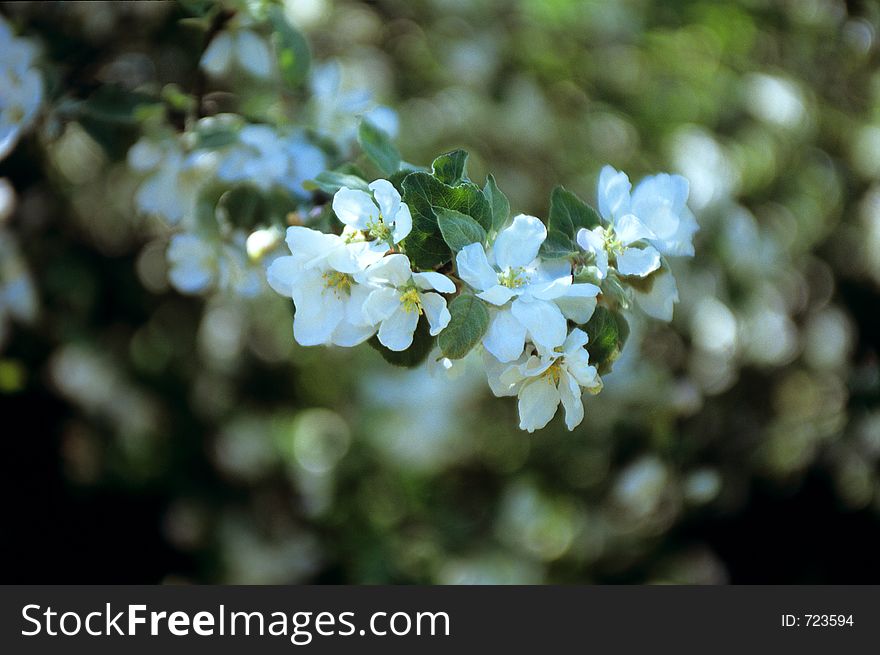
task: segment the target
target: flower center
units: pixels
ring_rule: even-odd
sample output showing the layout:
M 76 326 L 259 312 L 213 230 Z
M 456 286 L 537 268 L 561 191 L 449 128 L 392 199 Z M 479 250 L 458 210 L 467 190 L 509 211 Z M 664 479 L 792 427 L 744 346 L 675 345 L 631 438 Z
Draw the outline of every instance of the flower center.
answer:
M 400 301 L 403 306 L 404 311 L 408 313 L 416 312 L 420 315 L 423 315 L 423 310 L 417 289 L 413 288 L 409 288 L 401 294 Z
M 525 271 L 524 267 L 511 267 L 498 274 L 498 281 L 500 285 L 513 289 L 519 288 L 528 284 L 529 278 Z
M 348 295 L 354 281 L 352 276 L 347 274 L 335 271 L 328 271 L 323 274 L 326 289 L 332 289 L 337 296 L 344 294 Z
M 384 219 L 380 211 L 377 221 L 372 221 L 367 224 L 367 228 L 371 236 L 380 241 L 387 241 L 391 239 L 392 235 L 392 230 L 384 221 Z
M 559 384 L 562 372 L 562 358 L 559 358 L 546 370 L 542 373 L 542 377 L 550 381 L 555 387 Z
M 623 244 L 619 241 L 613 227 L 607 227 L 604 232 L 604 241 L 605 249 L 611 254 L 617 255 L 623 252 Z

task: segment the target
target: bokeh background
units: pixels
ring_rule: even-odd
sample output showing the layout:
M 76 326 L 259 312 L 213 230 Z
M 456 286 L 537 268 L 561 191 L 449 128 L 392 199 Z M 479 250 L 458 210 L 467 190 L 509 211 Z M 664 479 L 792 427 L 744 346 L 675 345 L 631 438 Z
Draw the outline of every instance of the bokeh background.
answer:
M 290 308 L 281 297 L 185 296 L 170 288 L 160 268 L 164 246 L 132 210 L 133 185 L 121 154 L 76 121 L 57 120 L 26 138 L 0 168 L 18 192 L 18 207 L 9 222 L 35 285 L 40 314 L 28 324 L 13 325 L 0 352 L 0 409 L 3 456 L 2 568 L 4 582 L 456 583 L 880 583 L 880 66 L 880 4 L 853 0 L 498 0 L 382 0 L 374 2 L 290 0 L 286 13 L 310 41 L 315 60 L 338 60 L 344 84 L 364 86 L 400 113 L 399 146 L 406 160 L 424 164 L 446 149 L 466 148 L 474 180 L 493 172 L 515 211 L 546 215 L 549 192 L 559 182 L 592 202 L 598 170 L 607 162 L 637 178 L 658 171 L 680 172 L 691 180 L 691 206 L 701 225 L 694 260 L 673 263 L 682 296 L 671 325 L 640 319 L 601 396 L 587 398 L 587 419 L 570 434 L 559 417 L 534 436 L 518 431 L 515 402 L 493 398 L 477 364 L 454 380 L 390 366 L 366 345 L 352 350 L 296 347 L 290 335 Z M 16 3 L 0 10 L 64 66 L 59 83 L 84 96 L 106 80 L 196 87 L 201 43 L 181 36 L 183 9 L 174 3 Z

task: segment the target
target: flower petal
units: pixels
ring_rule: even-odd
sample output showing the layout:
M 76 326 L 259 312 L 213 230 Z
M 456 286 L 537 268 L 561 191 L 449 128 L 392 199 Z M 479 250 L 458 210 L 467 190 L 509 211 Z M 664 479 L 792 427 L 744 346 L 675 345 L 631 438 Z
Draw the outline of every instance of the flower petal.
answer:
M 342 246 L 342 240 L 334 235 L 326 234 L 313 229 L 301 226 L 292 226 L 287 228 L 285 240 L 293 256 L 304 266 L 310 266 L 324 258 L 334 249 Z
M 573 376 L 580 386 L 590 390 L 594 390 L 601 384 L 596 367 L 589 364 L 589 355 L 585 348 L 576 348 L 567 352 L 565 357 L 566 369 L 569 375 Z
M 364 277 L 374 284 L 386 284 L 395 287 L 401 287 L 409 283 L 412 276 L 410 261 L 406 255 L 396 253 L 384 257 L 378 261 L 370 265 L 364 272 Z
M 341 222 L 358 230 L 366 230 L 368 223 L 379 221 L 379 209 L 367 193 L 358 189 L 340 188 L 333 197 L 332 207 L 334 212 Z
M 543 428 L 554 416 L 560 401 L 560 393 L 548 378 L 540 377 L 524 385 L 520 391 L 518 407 L 520 419 L 520 429 L 530 432 Z
M 572 279 L 571 274 L 548 281 L 536 284 L 532 284 L 528 286 L 528 292 L 532 297 L 543 300 L 552 300 L 566 294 L 568 290 L 572 285 Z
M 527 301 L 522 298 L 518 298 L 511 304 L 511 313 L 528 331 L 532 340 L 536 345 L 547 351 L 551 351 L 563 344 L 567 334 L 567 324 L 566 319 L 558 307 L 552 302 L 540 300 Z
M 476 295 L 483 300 L 497 306 L 501 306 L 507 303 L 512 298 L 517 295 L 517 291 L 502 285 L 496 285 Z
M 294 319 L 294 338 L 300 345 L 309 346 L 329 343 L 335 329 L 344 318 L 345 310 L 345 303 L 335 292 L 327 292 L 323 277 L 320 271 L 312 269 L 305 272 L 299 282 L 292 290 L 292 294 L 296 308 Z
M 536 257 L 541 246 L 547 235 L 546 227 L 537 217 L 521 214 L 514 217 L 512 224 L 499 233 L 492 247 L 496 265 L 501 269 L 523 267 L 531 263 Z
M 378 179 L 368 185 L 373 192 L 375 200 L 383 216 L 384 221 L 389 224 L 396 220 L 397 213 L 401 205 L 401 196 L 391 183 L 387 180 L 383 179 Z
M 648 315 L 663 321 L 668 321 L 672 320 L 674 303 L 678 302 L 678 293 L 675 279 L 669 271 L 661 270 L 654 279 L 650 291 L 646 293 L 635 291 L 634 298 L 639 307 Z
M 398 243 L 408 236 L 412 229 L 412 217 L 409 207 L 405 203 L 401 203 L 399 208 L 395 215 L 394 223 L 394 227 L 392 231 L 392 238 L 394 243 Z
M 302 267 L 295 257 L 289 256 L 281 256 L 272 261 L 267 270 L 267 280 L 271 288 L 283 296 L 288 298 L 292 298 L 292 289 L 302 271 Z
M 614 230 L 619 241 L 624 245 L 629 245 L 639 240 L 656 238 L 656 234 L 643 223 L 634 214 L 627 214 L 615 221 Z
M 211 42 L 203 54 L 199 66 L 211 75 L 216 76 L 222 75 L 228 69 L 231 59 L 233 47 L 233 40 L 230 34 L 224 31 L 219 33 Z
M 381 244 L 377 242 L 354 242 L 335 247 L 327 256 L 327 263 L 337 271 L 349 274 L 357 274 L 362 272 L 369 266 L 381 261 L 388 248 L 387 244 Z
M 578 328 L 574 328 L 568 335 L 563 345 L 563 352 L 567 355 L 581 349 L 589 342 L 589 338 L 586 332 Z
M 688 181 L 683 177 L 678 175 L 661 174 L 647 177 L 639 183 L 633 193 L 631 209 L 647 227 L 653 231 L 658 239 L 667 239 L 674 235 L 678 229 L 681 215 L 685 208 L 689 190 Z
M 381 323 L 378 333 L 378 340 L 391 351 L 404 351 L 412 344 L 414 332 L 418 324 L 419 314 L 415 311 L 406 311 L 400 305 L 395 312 Z
M 451 319 L 451 315 L 447 307 L 446 301 L 443 297 L 436 293 L 425 293 L 419 295 L 423 310 L 430 326 L 430 335 L 435 336 L 441 332 L 449 323 Z
M 565 422 L 569 431 L 571 431 L 584 420 L 584 409 L 582 399 L 582 391 L 576 380 L 571 376 L 564 372 L 560 378 L 558 390 L 565 413 Z
M 455 283 L 448 277 L 440 273 L 430 272 L 413 273 L 412 277 L 417 286 L 422 290 L 433 289 L 442 293 L 454 293 L 456 289 Z
M 355 325 L 343 319 L 337 326 L 332 335 L 330 342 L 335 345 L 345 347 L 353 347 L 362 343 L 374 335 L 376 331 L 376 327 L 371 325 Z
M 250 30 L 240 30 L 236 36 L 236 53 L 237 59 L 242 68 L 255 77 L 265 79 L 270 77 L 272 72 L 272 58 L 267 41 Z
M 483 245 L 478 243 L 466 245 L 458 254 L 456 260 L 459 277 L 474 289 L 481 291 L 488 289 L 498 284 L 498 275 L 494 268 L 489 264 Z
M 362 314 L 365 322 L 375 325 L 388 318 L 401 306 L 400 293 L 396 289 L 386 287 L 373 290 L 364 302 L 362 309 Z
M 599 177 L 597 199 L 600 213 L 606 220 L 611 220 L 615 217 L 625 214 L 629 209 L 631 184 L 627 175 L 623 172 L 619 172 L 611 166 L 606 165 L 601 171 Z
M 600 279 L 604 279 L 607 275 L 608 265 L 608 256 L 605 248 L 604 237 L 604 229 L 601 227 L 597 227 L 592 230 L 581 228 L 577 235 L 577 242 L 586 252 L 594 255 L 596 266 L 599 269 Z
M 496 313 L 491 322 L 482 342 L 488 352 L 501 362 L 510 362 L 517 359 L 523 352 L 525 345 L 526 329 L 512 314 L 510 310 L 501 310 Z
M 650 246 L 642 249 L 633 247 L 627 248 L 618 256 L 616 261 L 618 270 L 621 274 L 633 276 L 644 277 L 651 273 L 659 268 L 661 264 L 659 252 L 654 248 Z
M 523 380 L 521 376 L 516 376 L 516 370 L 518 367 L 516 363 L 504 363 L 499 361 L 484 348 L 482 352 L 483 365 L 487 376 L 487 380 L 491 390 L 496 397 L 503 397 L 516 395 Z M 508 370 L 514 372 L 514 379 L 510 380 L 511 376 L 507 375 Z

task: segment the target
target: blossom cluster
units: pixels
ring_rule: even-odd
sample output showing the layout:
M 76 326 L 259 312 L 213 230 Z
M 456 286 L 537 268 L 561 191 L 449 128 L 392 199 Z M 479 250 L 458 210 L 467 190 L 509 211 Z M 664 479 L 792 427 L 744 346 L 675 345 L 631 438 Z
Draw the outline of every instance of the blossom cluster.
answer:
M 436 159 L 431 173 L 416 171 L 397 176 L 397 188 L 391 180 L 358 181 L 357 188 L 340 185 L 331 206 L 341 228 L 328 233 L 302 226 L 289 227 L 285 238 L 291 254 L 277 258 L 268 268 L 269 286 L 294 302 L 293 336 L 303 346 L 330 345 L 351 347 L 371 339 L 393 364 L 414 361 L 397 359 L 394 354 L 414 347 L 447 367 L 474 348 L 479 348 L 491 390 L 498 396 L 517 396 L 521 429 L 531 432 L 547 425 L 562 404 L 567 427 L 572 430 L 584 419 L 583 394 L 602 391 L 601 372 L 609 370 L 627 336 L 626 322 L 621 313 L 633 300 L 650 316 L 670 321 L 678 293 L 666 257 L 692 255 L 697 222 L 687 207 L 688 182 L 680 176 L 663 174 L 646 178 L 633 191 L 627 175 L 606 165 L 599 176 L 598 213 L 562 187 L 555 190 L 547 223 L 527 214 L 509 217 L 509 204 L 491 178 L 481 192 L 464 174 L 465 154 L 458 150 Z M 435 228 L 449 257 L 435 247 L 425 248 Z
M 245 227 L 235 224 L 239 216 L 216 216 L 218 224 L 200 217 L 199 204 L 209 194 L 215 202 L 226 191 L 244 189 L 262 196 L 274 194 L 290 211 L 307 204 L 311 194 L 304 185 L 325 170 L 344 149 L 349 151 L 352 135 L 348 128 L 367 116 L 393 134 L 396 129 L 396 114 L 387 108 L 374 105 L 367 92 L 358 93 L 358 103 L 329 105 L 328 99 L 339 91 L 338 68 L 331 61 L 314 70 L 311 87 L 321 90 L 313 96 L 312 117 L 305 123 L 315 125 L 315 130 L 248 122 L 234 114 L 221 114 L 199 119 L 183 134 L 161 128 L 141 138 L 128 152 L 128 166 L 142 178 L 135 195 L 135 205 L 140 214 L 156 217 L 175 230 L 168 247 L 169 280 L 180 292 L 197 294 L 212 290 L 228 291 L 247 297 L 260 293 L 265 265 L 283 237 L 276 225 L 263 224 Z M 331 152 L 318 144 L 321 126 L 338 128 Z

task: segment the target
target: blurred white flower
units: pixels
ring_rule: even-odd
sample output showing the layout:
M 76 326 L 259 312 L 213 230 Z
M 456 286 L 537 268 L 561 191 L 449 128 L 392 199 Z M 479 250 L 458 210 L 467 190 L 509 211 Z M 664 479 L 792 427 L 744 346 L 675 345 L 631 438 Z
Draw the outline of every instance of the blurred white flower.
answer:
M 128 153 L 128 164 L 133 170 L 147 174 L 146 180 L 138 187 L 135 197 L 135 204 L 139 211 L 145 214 L 158 216 L 171 225 L 175 225 L 187 218 L 192 220 L 198 195 L 216 170 L 217 154 L 206 151 L 197 151 L 187 154 L 176 139 L 157 140 L 144 137 L 134 144 Z
M 313 121 L 317 130 L 325 137 L 334 141 L 341 150 L 345 151 L 355 141 L 360 118 L 366 118 L 393 138 L 397 136 L 399 125 L 397 113 L 389 107 L 374 104 L 370 90 L 364 89 L 345 90 L 342 86 L 342 78 L 339 63 L 331 61 L 313 66 L 310 81 Z
M 22 133 L 32 125 L 44 98 L 44 83 L 42 73 L 35 67 L 36 47 L 30 40 L 14 36 L 10 25 L 0 15 L 0 159 L 6 157 L 16 145 Z
M 386 347 L 393 351 L 403 351 L 411 345 L 420 316 L 424 315 L 429 323 L 431 335 L 438 335 L 448 324 L 451 317 L 444 298 L 433 290 L 443 293 L 455 293 L 455 284 L 446 276 L 435 272 L 413 273 L 408 258 L 401 254 L 391 254 L 366 269 L 360 279 L 365 284 L 376 287 L 369 295 L 363 305 L 363 315 L 368 324 L 379 325 L 378 340 Z
M 239 233 L 234 236 L 231 243 L 209 240 L 192 233 L 181 233 L 173 236 L 169 244 L 167 255 L 169 266 L 169 280 L 176 289 L 186 294 L 199 294 L 211 289 L 230 291 L 243 297 L 253 297 L 262 290 L 263 268 L 247 259 L 245 250 L 244 235 Z
M 650 286 L 646 289 L 633 288 L 633 296 L 640 309 L 650 316 L 659 320 L 668 321 L 672 320 L 674 304 L 678 302 L 679 296 L 675 279 L 671 272 L 664 268 L 659 272 L 651 277 L 649 281 Z
M 560 352 L 554 352 L 548 355 L 524 354 L 517 362 L 506 366 L 498 362 L 492 362 L 490 353 L 483 357 L 490 385 L 496 396 L 519 396 L 520 429 L 532 432 L 545 426 L 554 416 L 561 401 L 565 412 L 565 421 L 568 429 L 572 430 L 583 421 L 584 413 L 582 398 L 583 388 L 595 394 L 602 390 L 602 382 L 595 367 L 589 364 L 589 355 L 585 347 L 589 336 L 577 327 L 567 337 Z
M 253 124 L 243 127 L 239 132 L 237 142 L 226 151 L 217 171 L 217 178 L 227 182 L 242 182 L 252 184 L 264 192 L 277 184 L 298 195 L 304 195 L 303 182 L 316 176 L 326 168 L 326 157 L 321 149 L 312 144 L 299 134 L 282 134 L 269 125 Z
M 217 77 L 229 74 L 234 66 L 253 77 L 261 79 L 269 79 L 273 73 L 273 58 L 268 41 L 262 36 L 249 29 L 223 30 L 214 37 L 202 56 L 200 63 L 201 68 L 211 75 Z
M 488 253 L 480 243 L 467 245 L 458 254 L 456 260 L 459 276 L 476 291 L 479 298 L 497 307 L 483 341 L 484 347 L 501 362 L 509 362 L 521 357 L 528 337 L 542 352 L 551 352 L 565 341 L 567 330 L 567 318 L 582 319 L 585 312 L 592 313 L 599 288 L 591 284 L 573 284 L 569 261 L 541 261 L 538 252 L 548 232 L 540 220 L 533 216 L 517 215 L 510 226 L 500 232 Z M 565 298 L 565 303 L 554 302 Z

